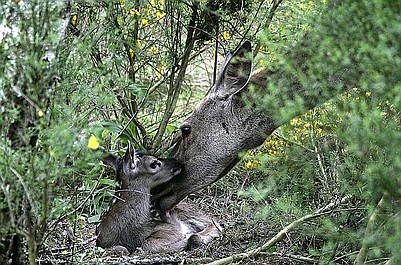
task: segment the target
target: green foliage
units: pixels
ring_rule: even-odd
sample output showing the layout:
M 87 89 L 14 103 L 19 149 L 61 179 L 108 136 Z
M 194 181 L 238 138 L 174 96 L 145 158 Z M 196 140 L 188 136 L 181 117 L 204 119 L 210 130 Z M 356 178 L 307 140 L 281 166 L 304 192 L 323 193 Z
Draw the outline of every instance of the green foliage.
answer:
M 82 220 L 92 223 L 96 222 L 111 198 L 115 185 L 110 177 L 113 173 L 102 168 L 100 160 L 101 155 L 87 148 L 87 140 L 91 134 L 95 135 L 99 142 L 109 150 L 121 154 L 125 141 L 132 141 L 136 148 L 145 149 L 158 155 L 165 155 L 172 145 L 173 135 L 180 121 L 206 92 L 213 80 L 213 69 L 217 68 L 217 56 L 233 49 L 240 39 L 254 37 L 266 19 L 256 22 L 249 15 L 257 5 L 257 14 L 264 14 L 270 5 L 266 3 L 248 1 L 244 7 L 241 1 L 231 1 L 224 4 L 214 1 L 79 1 L 75 3 L 43 1 L 1 1 L 0 40 L 0 177 L 0 239 L 0 260 L 7 262 L 29 261 L 33 265 L 38 255 L 57 250 L 56 240 L 60 241 L 64 230 L 72 230 L 74 234 L 63 238 L 70 241 L 67 249 L 59 255 L 71 254 L 71 263 L 75 258 L 77 227 L 82 228 Z M 216 17 L 219 22 L 215 28 L 208 16 Z M 63 230 L 57 227 L 63 223 Z M 212 64 L 214 56 L 216 64 Z
M 85 121 L 71 115 L 72 109 L 64 100 L 58 84 L 60 78 L 59 73 L 62 63 L 57 56 L 63 36 L 63 19 L 59 17 L 59 12 L 65 7 L 49 3 L 41 5 L 12 2 L 2 2 L 0 11 L 7 16 L 2 20 L 1 51 L 2 65 L 0 83 L 0 99 L 1 105 L 0 114 L 0 176 L 1 190 L 0 194 L 2 227 L 0 228 L 1 236 L 1 259 L 5 261 L 12 257 L 13 262 L 28 262 L 34 264 L 40 246 L 61 217 L 72 211 L 78 211 L 78 189 L 82 181 L 86 181 L 94 176 L 92 171 L 94 164 L 99 172 L 99 164 L 94 158 L 94 154 L 86 152 L 86 144 L 80 138 L 80 129 Z M 21 248 L 20 241 L 28 248 Z
M 273 70 L 281 72 L 281 80 L 270 80 L 268 87 L 270 93 L 259 104 L 267 110 L 281 109 L 274 114 L 279 121 L 290 121 L 279 128 L 259 150 L 248 153 L 244 167 L 254 171 L 254 165 L 259 165 L 260 172 L 255 176 L 260 184 L 246 192 L 254 199 L 268 201 L 267 205 L 259 211 L 262 218 L 268 218 L 271 223 L 290 223 L 294 220 L 351 194 L 353 199 L 326 216 L 319 217 L 311 223 L 304 224 L 296 233 L 300 238 L 296 249 L 292 249 L 293 253 L 311 256 L 323 263 L 362 264 L 365 260 L 370 261 L 391 259 L 396 264 L 399 258 L 400 238 L 399 230 L 400 168 L 399 150 L 400 128 L 400 77 L 397 73 L 401 66 L 400 48 L 401 26 L 399 19 L 400 5 L 384 1 L 347 1 L 341 4 L 333 1 L 319 7 L 321 16 L 314 14 L 307 19 L 309 26 L 305 27 L 307 34 L 297 43 L 288 43 L 295 49 L 282 56 L 277 51 L 286 50 L 286 44 L 275 42 L 276 34 L 266 35 L 264 42 L 267 47 L 275 47 L 268 60 L 278 62 Z M 289 120 L 293 113 L 302 112 L 308 105 L 308 98 L 303 97 L 302 92 L 323 101 L 342 87 L 342 80 L 346 80 L 346 85 L 354 88 L 329 103 L 311 111 L 297 119 Z M 290 98 L 282 90 L 291 85 L 300 86 L 300 98 Z
M 217 65 L 210 63 L 233 48 L 244 38 L 255 40 L 257 50 L 256 65 L 281 73 L 276 80 L 269 80 L 266 97 L 256 94 L 252 102 L 269 111 L 283 124 L 260 149 L 248 152 L 240 172 L 248 172 L 255 184 L 246 194 L 266 206 L 256 212 L 259 218 L 266 219 L 276 227 L 294 220 L 349 195 L 353 198 L 334 210 L 303 225 L 288 236 L 297 235 L 298 243 L 291 246 L 290 253 L 310 256 L 323 263 L 352 263 L 361 246 L 369 249 L 367 260 L 398 258 L 401 234 L 399 212 L 401 159 L 398 148 L 401 144 L 400 124 L 401 84 L 398 72 L 401 67 L 400 49 L 401 27 L 399 20 L 400 4 L 393 1 L 311 1 L 286 1 L 279 6 L 271 21 L 272 4 L 260 1 L 79 1 L 71 5 L 55 2 L 0 1 L 0 42 L 0 161 L 0 260 L 29 261 L 33 265 L 38 254 L 57 246 L 51 239 L 62 240 L 57 226 L 62 223 L 77 234 L 76 228 L 85 229 L 83 223 L 96 223 L 111 197 L 115 184 L 99 161 L 101 155 L 86 148 L 88 137 L 93 133 L 106 148 L 122 154 L 122 143 L 132 141 L 136 147 L 161 155 L 169 152 L 178 124 L 207 90 L 215 77 Z M 343 89 L 342 79 L 353 89 L 296 119 L 289 119 L 296 113 L 304 113 L 308 105 L 308 98 L 323 102 Z M 285 87 L 300 86 L 300 93 L 289 99 Z M 72 236 L 68 252 L 72 253 L 77 249 Z M 228 181 L 224 185 L 232 189 L 233 184 Z M 71 263 L 77 258 L 71 253 Z

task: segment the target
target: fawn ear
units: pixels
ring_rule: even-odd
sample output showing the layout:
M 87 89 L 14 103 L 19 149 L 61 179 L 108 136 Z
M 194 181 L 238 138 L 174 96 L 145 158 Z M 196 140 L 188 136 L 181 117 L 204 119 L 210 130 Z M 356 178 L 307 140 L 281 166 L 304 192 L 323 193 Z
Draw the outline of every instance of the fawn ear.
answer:
M 212 93 L 216 95 L 219 99 L 226 99 L 230 96 L 235 94 L 244 88 L 247 84 L 249 80 L 251 73 L 252 64 L 250 55 L 251 53 L 251 41 L 246 41 L 232 54 L 232 55 L 228 53 L 223 64 L 221 72 L 218 78 Z
M 103 147 L 99 147 L 99 150 L 103 152 L 102 162 L 106 165 L 115 169 L 117 168 L 117 162 L 119 158 L 119 157 L 106 151 Z
M 131 168 L 133 165 L 134 169 L 137 165 L 137 161 L 138 161 L 135 154 L 135 150 L 131 143 L 132 142 L 128 142 L 128 146 L 125 154 L 123 159 L 124 163 L 130 165 Z

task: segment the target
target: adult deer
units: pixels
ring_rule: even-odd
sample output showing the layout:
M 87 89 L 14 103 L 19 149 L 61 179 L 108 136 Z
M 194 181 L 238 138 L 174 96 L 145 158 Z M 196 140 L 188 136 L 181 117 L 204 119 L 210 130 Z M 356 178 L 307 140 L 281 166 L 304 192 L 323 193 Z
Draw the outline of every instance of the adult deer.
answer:
M 267 83 L 275 80 L 268 80 L 274 72 L 266 71 L 261 71 L 251 76 L 252 62 L 251 45 L 250 41 L 246 41 L 232 54 L 228 54 L 225 59 L 215 85 L 201 102 L 194 108 L 193 112 L 182 124 L 180 128 L 181 136 L 171 155 L 184 165 L 182 172 L 170 181 L 152 190 L 155 203 L 162 212 L 171 209 L 186 196 L 207 186 L 221 178 L 240 160 L 239 155 L 242 151 L 251 149 L 261 145 L 270 134 L 285 121 L 274 119 L 276 109 L 262 110 L 246 104 L 244 98 L 252 96 L 249 92 L 250 87 L 260 91 L 266 90 Z M 283 88 L 283 92 L 288 98 L 293 99 L 298 96 L 304 100 L 304 108 L 311 108 L 323 100 L 324 96 L 319 100 L 305 93 L 304 88 L 294 80 L 291 88 Z M 334 76 L 330 78 L 330 82 L 342 85 L 342 80 Z M 274 77 L 279 78 L 284 75 L 278 71 L 274 73 Z
M 96 228 L 97 246 L 108 248 L 115 246 L 123 246 L 131 253 L 138 247 L 150 252 L 177 252 L 184 249 L 198 246 L 207 243 L 221 234 L 221 228 L 217 223 L 200 212 L 190 204 L 181 203 L 166 215 L 164 220 L 152 218 L 151 212 L 150 193 L 151 188 L 168 181 L 181 172 L 181 165 L 174 159 L 161 159 L 139 152 L 135 152 L 129 143 L 126 153 L 122 159 L 109 153 L 102 161 L 116 169 L 116 180 L 119 184 L 112 204 L 102 217 L 100 223 Z
M 227 173 L 239 160 L 238 154 L 242 151 L 256 147 L 264 142 L 266 138 L 278 125 L 268 116 L 245 106 L 239 92 L 246 89 L 249 83 L 263 82 L 263 76 L 250 77 L 251 71 L 251 43 L 247 40 L 232 54 L 227 54 L 220 74 L 215 85 L 208 94 L 194 109 L 192 115 L 181 124 L 181 135 L 180 139 L 171 155 L 185 165 L 182 174 L 169 183 L 153 190 L 159 196 L 164 195 L 159 202 L 161 210 L 168 210 L 190 193 L 199 190 L 216 181 Z

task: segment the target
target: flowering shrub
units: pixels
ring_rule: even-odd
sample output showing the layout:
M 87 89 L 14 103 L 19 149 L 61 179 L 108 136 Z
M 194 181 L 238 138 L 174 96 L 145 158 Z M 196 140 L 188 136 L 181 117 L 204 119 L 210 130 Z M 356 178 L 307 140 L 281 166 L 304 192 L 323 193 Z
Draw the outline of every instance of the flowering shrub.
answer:
M 278 129 L 267 139 L 263 145 L 256 150 L 247 152 L 244 161 L 245 167 L 252 170 L 259 168 L 262 164 L 260 158 L 265 155 L 270 157 L 269 161 L 272 162 L 281 158 L 288 158 L 287 149 L 293 146 L 299 146 L 307 150 L 311 150 L 313 153 L 313 147 L 316 142 L 320 142 L 334 134 L 336 130 L 336 124 L 325 119 L 324 116 L 328 114 L 328 110 L 324 108 L 315 108 L 300 116 L 289 121 L 289 123 L 282 126 Z M 324 104 L 329 107 L 330 103 Z

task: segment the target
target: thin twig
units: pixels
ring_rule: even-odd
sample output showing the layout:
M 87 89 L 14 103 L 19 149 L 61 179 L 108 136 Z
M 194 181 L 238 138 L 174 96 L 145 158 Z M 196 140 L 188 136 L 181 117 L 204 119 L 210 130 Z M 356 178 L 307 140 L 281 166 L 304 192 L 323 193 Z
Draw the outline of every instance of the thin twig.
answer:
M 266 22 L 264 26 L 265 29 L 267 29 L 270 25 L 272 21 L 277 9 L 283 1 L 284 0 L 273 0 L 272 2 L 272 6 L 269 11 Z M 261 47 L 261 43 L 260 40 L 259 40 L 256 45 L 255 49 L 254 50 L 253 56 L 256 57 Z
M 167 103 L 164 114 L 161 121 L 157 131 L 156 135 L 153 140 L 153 151 L 160 145 L 168 123 L 173 113 L 177 103 L 181 88 L 187 68 L 192 50 L 195 42 L 194 36 L 195 32 L 195 25 L 197 17 L 198 4 L 194 4 L 192 8 L 192 14 L 189 23 L 187 36 L 185 44 L 185 49 L 180 62 L 181 64 L 174 82 L 170 84 L 170 88 L 167 100 Z M 172 75 L 170 83 L 174 80 Z M 171 73 L 173 74 L 175 73 L 174 68 Z M 174 64 L 173 68 L 176 66 Z
M 400 264 L 401 256 L 401 249 L 399 249 L 398 252 L 394 253 L 392 257 L 388 260 L 387 261 L 384 265 L 396 265 Z
M 298 255 L 290 254 L 284 254 L 276 252 L 272 252 L 274 253 L 269 253 L 267 254 L 272 255 L 284 257 L 288 257 L 292 259 L 294 259 L 305 262 L 310 263 L 316 264 L 318 262 L 315 259 Z
M 277 131 L 274 131 L 274 135 L 285 141 L 296 145 L 312 153 L 315 153 L 316 151 L 309 148 L 305 146 L 298 142 L 291 140 L 290 139 L 285 137 Z
M 35 209 L 35 205 L 33 203 L 33 199 L 32 201 L 31 195 L 28 188 L 21 175 L 17 170 L 10 166 L 10 169 L 18 179 L 22 186 L 25 193 L 27 199 L 32 210 L 37 210 Z M 38 213 L 35 211 L 36 215 Z
M 62 220 L 68 216 L 75 214 L 78 210 L 82 208 L 92 196 L 96 189 L 97 189 L 100 182 L 100 179 L 103 178 L 103 174 L 101 174 L 98 178 L 95 185 L 92 188 L 89 193 L 83 201 L 76 207 L 71 211 L 61 216 L 50 225 L 49 226 L 48 232 L 44 237 L 43 241 L 46 241 L 47 237 L 52 233 L 58 223 Z

